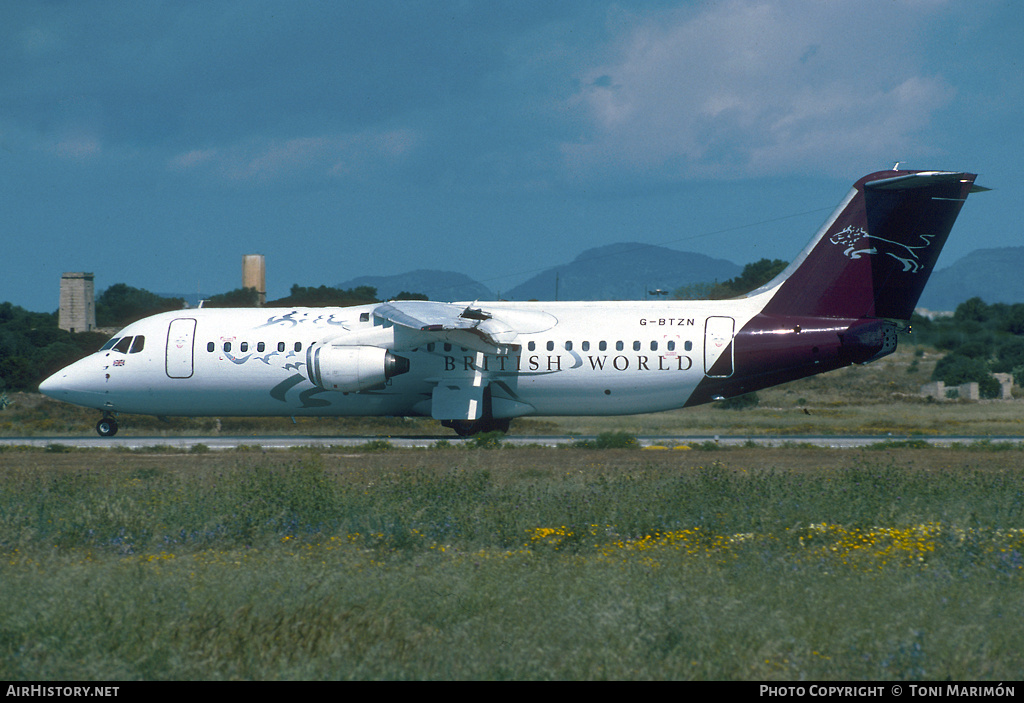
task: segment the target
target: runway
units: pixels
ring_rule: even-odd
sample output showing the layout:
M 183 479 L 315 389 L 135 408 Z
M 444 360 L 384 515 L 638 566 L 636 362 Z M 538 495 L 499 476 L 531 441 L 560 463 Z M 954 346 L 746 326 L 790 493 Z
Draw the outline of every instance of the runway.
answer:
M 385 441 L 395 448 L 429 448 L 443 441 L 455 446 L 473 442 L 472 438 L 463 438 L 447 435 L 421 436 L 302 436 L 291 435 L 271 436 L 132 436 L 128 435 L 109 438 L 83 436 L 79 437 L 16 437 L 0 438 L 0 447 L 13 447 L 139 450 L 158 447 L 169 447 L 177 450 L 190 451 L 199 444 L 210 450 L 228 450 L 244 447 L 281 450 L 305 447 L 354 447 L 373 442 Z M 856 436 L 745 436 L 715 435 L 711 436 L 642 436 L 637 438 L 641 448 L 649 450 L 690 448 L 711 443 L 724 447 L 747 446 L 779 447 L 800 445 L 841 449 L 861 448 L 888 442 L 923 442 L 935 446 L 967 445 L 980 442 L 1005 443 L 1022 443 L 1024 436 L 916 436 L 894 435 Z M 509 435 L 501 443 L 513 446 L 564 446 L 583 440 L 595 440 L 594 436 Z

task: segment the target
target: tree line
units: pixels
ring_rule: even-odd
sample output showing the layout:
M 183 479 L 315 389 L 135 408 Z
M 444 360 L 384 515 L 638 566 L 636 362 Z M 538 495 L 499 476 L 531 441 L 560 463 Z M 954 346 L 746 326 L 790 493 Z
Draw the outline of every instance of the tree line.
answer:
M 1024 385 L 1024 303 L 1005 304 L 1001 303 L 987 304 L 981 298 L 975 297 L 960 304 L 951 316 L 929 319 L 915 314 L 911 319 L 912 341 L 917 344 L 931 346 L 947 353 L 936 365 L 931 380 L 942 381 L 948 385 L 957 385 L 977 381 L 982 398 L 998 397 L 999 385 L 992 373 L 1011 373 L 1016 385 Z
M 59 329 L 57 313 L 39 313 L 31 312 L 7 302 L 0 303 L 0 390 L 22 391 L 35 389 L 40 381 L 61 368 L 97 350 L 106 340 L 105 334 L 93 332 L 75 334 Z

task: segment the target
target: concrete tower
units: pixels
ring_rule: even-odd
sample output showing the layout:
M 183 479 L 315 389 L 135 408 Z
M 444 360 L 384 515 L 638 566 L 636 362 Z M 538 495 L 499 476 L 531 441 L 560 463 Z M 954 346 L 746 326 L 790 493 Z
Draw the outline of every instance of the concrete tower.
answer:
M 59 312 L 59 327 L 73 333 L 91 331 L 96 328 L 96 319 L 94 293 L 94 274 L 83 272 L 66 272 L 61 277 Z
M 258 305 L 263 306 L 266 301 L 265 262 L 263 255 L 244 255 L 242 269 L 242 288 L 255 288 L 258 294 Z

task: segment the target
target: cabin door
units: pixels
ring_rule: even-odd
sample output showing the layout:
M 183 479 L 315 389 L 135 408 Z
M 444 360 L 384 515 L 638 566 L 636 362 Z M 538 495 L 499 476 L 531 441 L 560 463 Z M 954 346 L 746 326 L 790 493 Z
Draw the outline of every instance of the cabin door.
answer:
M 708 377 L 717 378 L 727 378 L 732 376 L 734 371 L 732 342 L 734 333 L 735 321 L 730 317 L 713 316 L 707 318 L 705 329 L 704 355 L 705 373 Z
M 193 349 L 196 324 L 196 320 L 191 318 L 174 319 L 170 324 L 168 330 L 166 353 L 166 373 L 171 378 L 190 378 L 193 374 Z

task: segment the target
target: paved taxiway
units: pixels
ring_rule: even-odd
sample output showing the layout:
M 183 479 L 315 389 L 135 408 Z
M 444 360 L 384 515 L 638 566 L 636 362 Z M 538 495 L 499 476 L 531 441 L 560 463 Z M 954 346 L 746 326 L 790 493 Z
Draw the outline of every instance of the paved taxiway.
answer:
M 140 436 L 121 435 L 113 438 L 91 437 L 52 437 L 0 438 L 0 446 L 22 446 L 43 448 L 53 445 L 75 448 L 140 449 L 165 446 L 187 451 L 198 445 L 204 445 L 211 450 L 225 450 L 245 446 L 269 449 L 290 449 L 300 447 L 350 447 L 383 440 L 398 448 L 429 447 L 441 440 L 457 445 L 471 440 L 448 435 L 442 436 L 391 437 L 383 436 L 281 436 L 235 437 L 213 436 L 204 437 Z M 738 446 L 750 444 L 761 446 L 808 445 L 833 448 L 858 448 L 889 441 L 923 441 L 936 446 L 946 446 L 984 441 L 1017 443 L 1024 442 L 1024 437 L 947 436 L 931 437 L 884 435 L 872 436 L 722 436 L 651 436 L 637 437 L 642 449 L 657 446 L 671 447 L 713 442 L 726 446 Z M 501 441 L 513 445 L 558 446 L 595 438 L 584 436 L 529 436 L 509 435 Z

